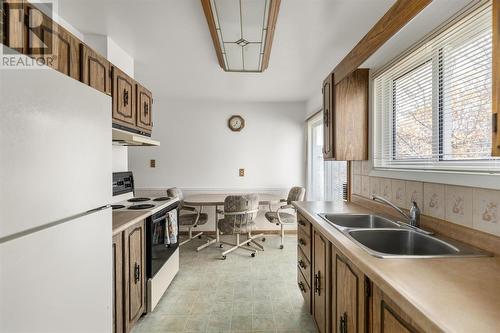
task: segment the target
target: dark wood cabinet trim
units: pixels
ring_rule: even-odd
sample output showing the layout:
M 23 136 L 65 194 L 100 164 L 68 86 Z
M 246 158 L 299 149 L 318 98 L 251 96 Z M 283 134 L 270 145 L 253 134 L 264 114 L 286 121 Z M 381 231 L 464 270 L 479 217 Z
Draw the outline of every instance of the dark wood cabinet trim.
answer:
M 493 49 L 492 60 L 493 61 L 492 68 L 492 110 L 494 117 L 493 131 L 492 136 L 493 136 L 492 147 L 492 156 L 500 156 L 500 133 L 499 135 L 500 127 L 500 56 L 500 1 L 494 0 L 493 3 L 493 26 L 492 45 Z
M 426 7 L 433 0 L 397 0 L 389 10 L 384 15 L 372 28 L 357 44 L 341 62 L 334 68 L 335 79 L 335 83 L 338 83 L 355 70 L 362 64 L 404 26 Z

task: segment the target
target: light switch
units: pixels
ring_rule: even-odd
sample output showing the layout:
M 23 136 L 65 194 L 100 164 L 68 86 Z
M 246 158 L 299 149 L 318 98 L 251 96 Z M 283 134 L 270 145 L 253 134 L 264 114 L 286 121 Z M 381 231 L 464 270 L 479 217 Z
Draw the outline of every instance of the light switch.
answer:
M 155 159 L 151 159 L 150 162 L 150 166 L 151 168 L 155 168 L 156 166 L 156 160 Z
M 245 175 L 245 169 L 244 168 L 240 168 L 239 171 L 239 175 L 240 177 L 244 177 Z

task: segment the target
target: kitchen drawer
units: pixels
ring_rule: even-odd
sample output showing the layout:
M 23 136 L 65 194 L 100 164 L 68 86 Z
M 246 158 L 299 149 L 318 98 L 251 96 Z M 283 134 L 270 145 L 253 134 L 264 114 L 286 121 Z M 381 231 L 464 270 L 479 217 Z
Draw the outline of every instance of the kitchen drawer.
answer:
M 311 289 L 301 272 L 299 269 L 297 272 L 297 281 L 299 289 L 303 297 L 306 304 L 307 309 L 311 312 Z
M 306 234 L 310 236 L 312 227 L 310 222 L 305 219 L 302 215 L 298 214 L 298 219 L 297 217 L 298 223 L 298 228 L 302 229 L 302 231 Z
M 300 250 L 302 250 L 303 254 L 308 261 L 311 262 L 311 236 L 306 233 L 302 228 L 298 228 L 297 232 L 298 242 L 298 246 Z
M 297 263 L 298 265 L 298 269 L 300 270 L 304 277 L 308 285 L 311 286 L 311 266 L 310 262 L 303 253 L 299 246 L 297 253 L 298 255 Z

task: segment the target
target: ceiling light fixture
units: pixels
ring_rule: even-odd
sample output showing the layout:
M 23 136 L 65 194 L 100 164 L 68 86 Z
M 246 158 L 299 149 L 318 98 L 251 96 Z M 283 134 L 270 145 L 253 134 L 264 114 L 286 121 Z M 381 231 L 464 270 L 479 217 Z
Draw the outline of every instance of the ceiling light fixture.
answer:
M 227 72 L 263 72 L 268 66 L 274 33 L 281 0 L 201 0 L 220 66 Z

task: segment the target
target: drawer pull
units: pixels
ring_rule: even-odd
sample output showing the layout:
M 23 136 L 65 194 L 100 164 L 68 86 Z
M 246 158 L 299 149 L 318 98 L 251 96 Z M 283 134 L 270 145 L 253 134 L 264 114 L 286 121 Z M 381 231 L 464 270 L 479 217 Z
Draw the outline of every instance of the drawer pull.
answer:
M 344 314 L 340 317 L 339 326 L 339 332 L 342 333 L 347 333 L 347 314 L 345 311 Z
M 320 271 L 318 271 L 318 272 L 314 274 L 314 283 L 315 293 L 317 293 L 319 297 L 320 296 L 320 292 L 321 288 L 320 283 Z
M 305 240 L 302 238 L 299 239 L 299 244 L 303 246 L 307 245 L 306 244 Z
M 299 260 L 298 263 L 298 264 L 301 268 L 306 269 L 307 267 L 307 266 L 303 260 Z
M 306 289 L 303 282 L 298 282 L 299 290 L 300 288 L 301 292 L 305 293 L 306 291 Z

